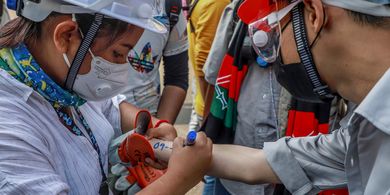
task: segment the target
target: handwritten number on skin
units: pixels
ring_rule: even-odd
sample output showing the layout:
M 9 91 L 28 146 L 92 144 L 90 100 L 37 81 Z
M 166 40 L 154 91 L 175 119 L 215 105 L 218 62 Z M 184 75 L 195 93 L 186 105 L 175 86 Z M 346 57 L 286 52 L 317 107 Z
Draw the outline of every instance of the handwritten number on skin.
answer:
M 164 144 L 166 143 L 164 143 L 158 142 L 154 144 L 153 147 L 155 150 L 159 150 L 163 151 L 165 149 L 172 149 Z

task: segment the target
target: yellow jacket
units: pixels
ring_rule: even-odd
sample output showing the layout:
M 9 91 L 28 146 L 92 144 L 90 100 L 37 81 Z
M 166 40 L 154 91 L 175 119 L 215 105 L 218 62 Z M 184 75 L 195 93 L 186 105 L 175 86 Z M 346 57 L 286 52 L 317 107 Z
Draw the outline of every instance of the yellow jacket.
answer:
M 216 31 L 220 18 L 225 8 L 230 2 L 230 0 L 199 0 L 192 12 L 190 19 L 188 23 L 187 28 L 189 44 L 189 59 L 194 71 L 196 78 L 200 77 L 204 77 L 203 66 L 208 56 Z M 200 89 L 198 82 L 196 82 L 196 95 L 194 104 L 196 113 L 201 116 L 203 115 L 204 101 L 201 94 Z M 191 27 L 191 23 L 193 26 L 194 32 L 192 32 Z

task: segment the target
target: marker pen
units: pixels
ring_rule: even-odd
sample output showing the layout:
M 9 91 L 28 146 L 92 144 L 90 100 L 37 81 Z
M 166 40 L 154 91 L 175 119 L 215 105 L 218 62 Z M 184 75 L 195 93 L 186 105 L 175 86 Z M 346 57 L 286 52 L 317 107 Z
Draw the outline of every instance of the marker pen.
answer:
M 185 145 L 188 146 L 194 145 L 197 137 L 197 132 L 194 130 L 190 130 L 187 135 L 186 138 Z
M 197 136 L 197 132 L 195 130 L 191 129 L 188 133 L 185 141 L 185 146 L 191 146 L 195 144 Z M 206 181 L 203 177 L 202 182 L 205 183 L 206 183 Z

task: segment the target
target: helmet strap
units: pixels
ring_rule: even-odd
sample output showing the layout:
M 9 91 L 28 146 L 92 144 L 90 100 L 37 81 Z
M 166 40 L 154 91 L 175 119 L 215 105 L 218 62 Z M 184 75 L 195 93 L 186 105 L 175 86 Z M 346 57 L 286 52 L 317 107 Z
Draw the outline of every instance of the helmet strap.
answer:
M 304 18 L 304 14 L 303 9 L 304 5 L 302 3 L 293 8 L 292 13 L 292 20 L 294 36 L 299 56 L 302 63 L 305 69 L 313 88 L 314 93 L 318 95 L 321 99 L 325 100 L 330 100 L 334 98 L 334 96 L 327 85 L 323 83 L 320 77 L 317 69 L 314 62 L 310 47 L 312 46 L 308 42 L 307 34 L 306 29 Z
M 75 80 L 83 61 L 84 61 L 85 57 L 93 42 L 101 26 L 104 16 L 103 14 L 96 13 L 94 19 L 94 20 L 88 30 L 87 34 L 83 37 L 82 36 L 82 41 L 73 60 L 66 78 L 65 83 L 65 88 L 70 91 L 72 91 Z

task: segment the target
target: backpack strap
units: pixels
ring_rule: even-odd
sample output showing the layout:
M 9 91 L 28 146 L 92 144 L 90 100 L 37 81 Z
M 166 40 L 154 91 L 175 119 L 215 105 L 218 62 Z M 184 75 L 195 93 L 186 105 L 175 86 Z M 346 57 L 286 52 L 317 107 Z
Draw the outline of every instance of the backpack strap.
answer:
M 235 26 L 238 22 L 240 19 L 238 15 L 238 10 L 241 5 L 244 1 L 245 0 L 239 0 L 235 6 L 234 5 L 233 14 L 233 19 L 234 25 L 232 26 L 236 27 Z
M 193 0 L 193 2 L 189 5 L 189 9 L 187 17 L 188 23 L 189 21 L 190 29 L 192 33 L 195 32 L 195 28 L 191 20 L 191 16 L 193 11 L 195 7 L 199 1 L 200 0 Z
M 191 0 L 185 0 L 185 6 L 183 3 L 183 11 L 189 11 L 190 8 Z
M 170 28 L 170 32 L 172 31 L 174 26 L 178 23 L 180 12 L 181 14 L 182 9 L 182 5 L 181 0 L 165 0 L 165 8 L 169 21 Z

